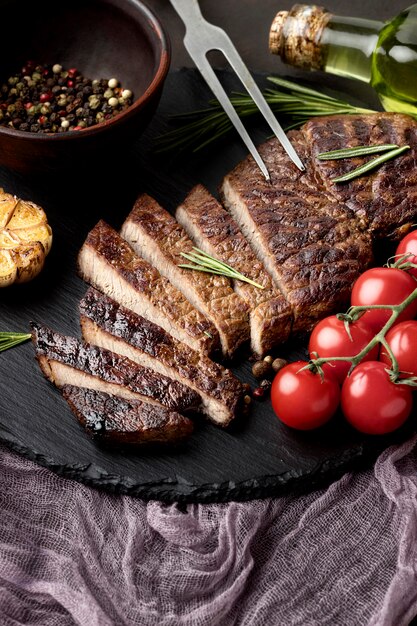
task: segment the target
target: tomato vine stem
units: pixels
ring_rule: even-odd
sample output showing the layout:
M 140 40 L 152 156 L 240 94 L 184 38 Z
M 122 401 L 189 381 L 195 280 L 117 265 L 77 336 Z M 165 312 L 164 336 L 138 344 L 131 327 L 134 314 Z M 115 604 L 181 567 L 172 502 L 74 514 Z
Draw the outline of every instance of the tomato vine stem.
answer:
M 397 360 L 385 338 L 386 334 L 394 324 L 399 316 L 417 297 L 417 288 L 398 305 L 382 305 L 354 306 L 349 308 L 346 314 L 341 315 L 342 319 L 356 321 L 365 311 L 376 309 L 384 309 L 391 310 L 391 315 L 385 324 L 381 329 L 360 352 L 353 356 L 332 357 L 324 358 L 320 357 L 311 359 L 307 367 L 314 371 L 318 371 L 324 364 L 339 361 L 351 362 L 349 374 L 374 347 L 378 344 L 382 345 L 386 350 L 391 361 L 391 370 L 387 370 L 391 378 L 392 382 L 414 386 L 417 386 L 417 381 L 416 377 L 400 379 L 400 372 Z

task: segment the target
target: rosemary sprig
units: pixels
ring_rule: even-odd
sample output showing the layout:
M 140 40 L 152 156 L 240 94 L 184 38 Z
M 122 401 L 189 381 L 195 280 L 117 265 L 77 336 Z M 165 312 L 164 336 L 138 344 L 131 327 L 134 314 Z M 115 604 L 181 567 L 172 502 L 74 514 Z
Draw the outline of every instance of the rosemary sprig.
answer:
M 349 148 L 345 148 L 321 153 L 317 154 L 317 159 L 322 160 L 335 160 L 347 158 L 352 158 L 358 156 L 364 156 L 387 151 L 400 147 L 396 144 L 382 144 L 376 145 L 361 146 L 357 146 Z
M 383 163 L 394 158 L 409 149 L 411 147 L 408 145 L 396 148 L 388 152 L 365 163 L 351 171 L 345 174 L 338 177 L 332 179 L 332 183 L 337 183 L 346 182 L 358 177 L 367 172 L 377 167 Z
M 300 126 L 312 117 L 328 115 L 343 114 L 374 113 L 374 110 L 355 106 L 343 100 L 332 97 L 310 88 L 277 77 L 269 76 L 268 79 L 275 87 L 264 90 L 263 94 L 274 113 L 285 116 L 288 120 L 286 130 Z M 169 152 L 181 150 L 196 152 L 228 133 L 233 127 L 228 117 L 216 100 L 212 100 L 209 107 L 181 115 L 173 116 L 181 125 L 161 136 L 157 142 L 156 152 Z M 247 94 L 236 93 L 229 97 L 240 118 L 254 117 L 259 114 L 259 109 L 253 101 Z
M 195 252 L 185 253 L 180 253 L 184 258 L 192 262 L 194 264 L 180 264 L 179 267 L 217 275 L 225 276 L 230 278 L 239 280 L 250 284 L 260 289 L 264 289 L 264 287 L 236 270 L 229 265 L 215 258 L 196 247 L 192 247 Z
M 31 338 L 31 333 L 22 334 L 24 333 L 4 332 L 0 332 L 0 352 L 4 351 L 22 343 L 25 342 Z

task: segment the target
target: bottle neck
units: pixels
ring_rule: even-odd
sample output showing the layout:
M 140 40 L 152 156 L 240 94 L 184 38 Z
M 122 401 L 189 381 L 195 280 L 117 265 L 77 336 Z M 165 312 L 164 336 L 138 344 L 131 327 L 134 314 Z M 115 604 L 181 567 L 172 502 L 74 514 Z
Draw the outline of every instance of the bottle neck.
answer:
M 324 8 L 314 5 L 296 5 L 289 11 L 282 11 L 277 14 L 273 22 L 270 33 L 270 51 L 281 56 L 284 62 L 299 68 L 320 70 L 369 82 L 371 77 L 371 66 L 372 54 L 377 44 L 379 31 L 384 27 L 383 22 L 358 18 L 335 16 L 328 12 Z
M 344 77 L 348 77 L 370 83 L 371 73 L 372 55 L 377 45 L 379 33 L 384 26 L 383 22 L 357 18 L 350 18 L 338 16 L 331 16 L 322 32 L 319 44 L 322 50 L 322 70 Z

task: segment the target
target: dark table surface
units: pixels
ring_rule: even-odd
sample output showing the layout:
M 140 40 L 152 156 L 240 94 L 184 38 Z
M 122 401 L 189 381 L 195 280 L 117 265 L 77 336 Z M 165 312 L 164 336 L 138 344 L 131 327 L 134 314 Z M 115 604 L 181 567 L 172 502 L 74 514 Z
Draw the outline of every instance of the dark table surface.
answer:
M 289 68 L 281 63 L 278 57 L 269 53 L 268 46 L 268 36 L 271 22 L 278 11 L 290 9 L 296 2 L 280 0 L 199 0 L 204 17 L 209 21 L 225 29 L 237 47 L 246 64 L 256 71 L 260 71 L 291 74 Z M 352 0 L 348 2 L 340 0 L 328 0 L 324 5 L 330 12 L 340 15 L 363 17 L 369 19 L 387 20 L 412 4 L 411 0 Z M 168 0 L 145 0 L 163 22 L 171 38 L 173 52 L 172 67 L 193 66 L 192 62 L 182 43 L 185 28 Z M 216 67 L 227 67 L 227 61 L 218 53 L 213 60 Z

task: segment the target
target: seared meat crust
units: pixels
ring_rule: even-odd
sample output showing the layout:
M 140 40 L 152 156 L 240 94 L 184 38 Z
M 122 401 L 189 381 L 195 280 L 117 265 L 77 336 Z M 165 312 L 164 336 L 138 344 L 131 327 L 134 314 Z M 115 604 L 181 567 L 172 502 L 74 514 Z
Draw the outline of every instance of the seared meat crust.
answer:
M 197 409 L 201 401 L 197 393 L 182 384 L 110 351 L 79 341 L 75 338 L 62 335 L 53 331 L 47 327 L 32 324 L 32 339 L 35 347 L 37 359 L 45 376 L 59 388 L 67 384 L 95 389 L 130 399 L 142 399 L 162 405 L 173 410 L 184 411 Z
M 299 131 L 291 135 L 294 145 L 306 167 L 306 172 L 300 172 L 290 160 L 276 139 L 272 139 L 261 146 L 259 151 L 267 166 L 271 176 L 271 184 L 265 181 L 252 158 L 248 158 L 239 164 L 223 181 L 221 191 L 225 204 L 294 311 L 294 331 L 305 331 L 310 329 L 317 319 L 344 306 L 348 300 L 353 282 L 372 259 L 372 248 L 370 235 L 365 231 L 352 210 L 334 199 L 316 177 L 308 149 L 302 135 Z
M 185 231 L 172 216 L 153 199 L 145 194 L 137 199 L 133 209 L 121 228 L 121 235 L 131 244 L 135 251 L 151 263 L 183 293 L 187 299 L 213 323 L 219 333 L 223 354 L 231 357 L 241 344 L 249 339 L 249 311 L 247 306 L 233 290 L 229 279 L 224 277 L 197 271 L 192 271 L 178 267 L 187 261 L 181 256 L 182 252 L 191 253 L 194 244 Z
M 188 195 L 176 211 L 176 218 L 199 247 L 211 255 L 230 265 L 245 276 L 262 285 L 263 289 L 239 280 L 234 281 L 234 288 L 236 292 L 248 306 L 250 311 L 251 348 L 256 355 L 262 356 L 278 344 L 284 342 L 288 337 L 291 329 L 292 313 L 290 306 L 280 291 L 273 285 L 272 280 L 262 263 L 256 256 L 247 240 L 242 234 L 232 217 L 202 185 L 197 185 Z
M 193 422 L 179 413 L 138 400 L 128 400 L 95 390 L 68 385 L 62 387 L 62 394 L 80 423 L 91 437 L 99 441 L 114 444 L 120 444 L 141 445 L 149 443 L 175 443 L 190 435 L 193 429 Z
M 330 161 L 313 160 L 316 175 L 335 199 L 353 210 L 358 219 L 374 238 L 390 237 L 397 238 L 415 222 L 417 214 L 417 169 L 416 165 L 417 151 L 417 121 L 409 116 L 393 113 L 376 113 L 367 115 L 343 115 L 311 120 L 301 129 L 304 139 L 314 157 L 321 152 L 362 145 L 385 144 L 409 145 L 411 149 L 366 175 L 342 184 L 331 183 L 332 179 L 358 167 L 375 156 L 361 157 Z
M 152 266 L 145 260 L 137 255 L 132 248 L 116 231 L 102 220 L 90 231 L 78 257 L 79 273 L 83 279 L 137 313 L 155 321 L 169 332 L 192 347 L 207 353 L 215 352 L 220 347 L 218 334 L 212 323 L 185 298 L 181 292 L 177 289 Z

